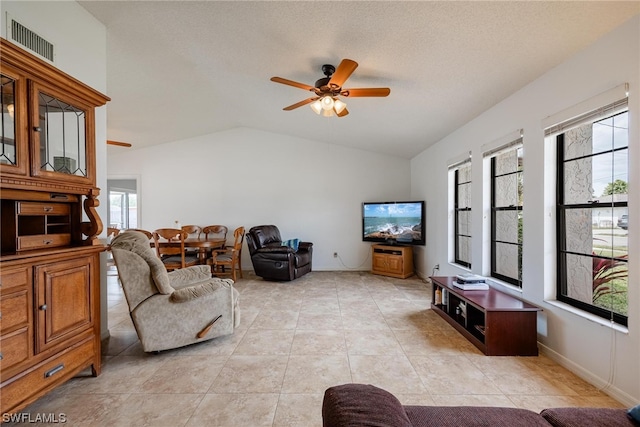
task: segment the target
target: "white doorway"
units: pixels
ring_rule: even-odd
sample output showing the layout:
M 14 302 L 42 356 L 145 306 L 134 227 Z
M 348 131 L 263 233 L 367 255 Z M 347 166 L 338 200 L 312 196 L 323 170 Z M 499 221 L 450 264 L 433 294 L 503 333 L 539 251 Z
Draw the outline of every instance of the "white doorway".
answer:
M 131 228 L 140 228 L 140 205 L 139 180 L 135 177 L 109 177 L 107 181 L 108 198 L 107 199 L 107 221 L 108 227 L 123 230 Z

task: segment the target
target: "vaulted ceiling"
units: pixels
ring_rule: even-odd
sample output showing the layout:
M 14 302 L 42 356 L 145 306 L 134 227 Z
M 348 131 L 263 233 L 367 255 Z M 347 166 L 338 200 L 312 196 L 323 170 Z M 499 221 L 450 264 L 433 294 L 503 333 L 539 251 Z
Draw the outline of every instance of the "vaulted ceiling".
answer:
M 245 127 L 410 158 L 606 34 L 640 11 L 640 2 L 508 1 L 432 1 L 426 2 L 370 1 L 78 1 L 107 28 L 107 94 L 113 99 L 108 105 L 108 139 L 132 143 L 134 148 L 185 139 L 238 127 Z M 311 96 L 309 92 L 269 81 L 273 75 L 312 85 L 322 76 L 322 64 L 337 64 L 345 57 L 360 63 L 344 87 L 390 87 L 392 93 L 386 98 L 346 98 L 350 114 L 343 118 L 322 118 L 306 106 L 288 112 L 281 109 Z

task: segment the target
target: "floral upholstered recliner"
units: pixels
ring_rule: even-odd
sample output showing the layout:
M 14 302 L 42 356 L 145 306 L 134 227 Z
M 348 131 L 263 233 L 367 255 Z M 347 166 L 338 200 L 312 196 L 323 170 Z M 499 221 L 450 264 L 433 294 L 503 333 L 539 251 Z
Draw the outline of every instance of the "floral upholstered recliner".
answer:
M 110 247 L 129 308 L 131 317 L 144 351 L 151 352 L 175 348 L 233 333 L 235 327 L 239 326 L 240 314 L 238 302 L 238 292 L 233 287 L 233 280 L 212 278 L 209 266 L 199 265 L 168 272 L 151 248 L 148 237 L 137 231 L 128 231 L 119 234 L 112 241 Z

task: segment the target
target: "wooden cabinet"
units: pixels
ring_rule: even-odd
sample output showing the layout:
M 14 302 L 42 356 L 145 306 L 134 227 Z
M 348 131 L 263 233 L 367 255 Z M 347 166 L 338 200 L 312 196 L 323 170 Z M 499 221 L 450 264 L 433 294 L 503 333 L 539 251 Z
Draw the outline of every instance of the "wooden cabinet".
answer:
M 537 339 L 537 313 L 540 308 L 494 289 L 482 290 L 464 291 L 454 286 L 455 277 L 432 277 L 433 291 L 431 309 L 438 314 L 450 324 L 486 355 L 493 356 L 538 356 Z M 438 292 L 440 297 L 435 297 Z
M 89 366 L 94 376 L 100 374 L 100 300 L 99 255 L 105 248 L 97 239 L 103 225 L 95 210 L 99 193 L 95 180 L 95 108 L 106 103 L 108 98 L 5 40 L 0 38 L 1 80 L 3 113 L 0 131 L 1 248 L 0 259 L 0 307 L 2 319 L 0 326 L 0 408 L 2 412 L 16 412 Z
M 407 246 L 372 245 L 372 273 L 382 275 L 399 278 L 406 278 L 413 275 L 413 254 L 412 247 Z

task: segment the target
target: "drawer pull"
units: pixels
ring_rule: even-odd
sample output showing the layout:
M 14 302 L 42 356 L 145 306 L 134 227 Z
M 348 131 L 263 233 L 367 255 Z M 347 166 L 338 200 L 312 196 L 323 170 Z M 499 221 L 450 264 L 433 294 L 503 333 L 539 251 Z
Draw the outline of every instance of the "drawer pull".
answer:
M 52 241 L 54 240 L 49 239 L 45 239 L 44 241 L 43 239 L 43 244 L 48 245 L 54 242 Z
M 40 306 L 39 309 L 44 311 L 48 309 L 46 308 L 48 308 L 46 304 L 44 304 Z
M 46 206 L 44 207 L 43 208 L 44 212 L 51 212 L 53 209 L 54 208 L 50 206 Z
M 61 364 L 57 366 L 46 372 L 45 371 L 44 377 L 47 378 L 48 378 L 54 375 L 64 369 L 64 364 Z
M 34 126 L 33 129 L 35 132 L 40 132 L 41 130 L 42 129 L 38 126 Z

